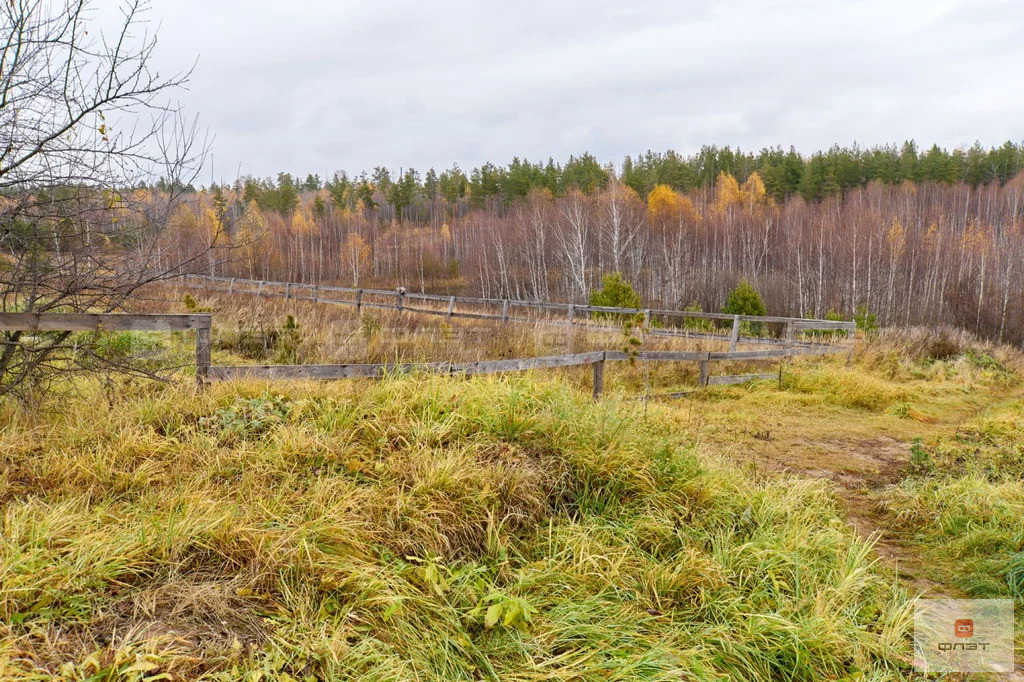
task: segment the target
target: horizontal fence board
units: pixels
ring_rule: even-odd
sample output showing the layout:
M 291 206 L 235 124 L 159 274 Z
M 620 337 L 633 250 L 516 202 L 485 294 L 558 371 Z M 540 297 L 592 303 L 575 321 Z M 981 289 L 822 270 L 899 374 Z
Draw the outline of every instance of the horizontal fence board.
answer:
M 310 365 L 268 365 L 210 366 L 208 375 L 210 379 L 221 380 L 242 379 L 293 380 L 316 379 L 322 380 L 352 378 L 377 378 L 396 373 L 419 372 L 478 375 L 586 365 L 605 360 L 605 350 L 584 353 L 517 359 L 453 363 L 444 362 L 420 363 Z
M 352 378 L 378 378 L 383 376 L 390 370 L 394 372 L 408 371 L 410 366 L 374 364 L 339 364 L 335 365 L 274 365 L 210 366 L 208 375 L 211 380 L 255 379 L 268 380 L 326 380 Z
M 398 294 L 397 290 L 364 289 L 361 290 L 364 296 L 368 295 L 379 296 L 386 296 L 392 298 L 396 298 Z
M 734 315 L 722 313 L 687 311 L 656 309 L 650 309 L 651 316 L 661 316 L 716 320 L 727 320 L 731 322 L 734 318 Z
M 341 287 L 325 285 L 320 287 L 320 291 L 326 291 L 338 293 L 346 293 L 355 294 L 360 290 L 357 288 Z
M 403 311 L 425 314 L 447 316 L 448 314 L 446 310 L 415 307 L 405 305 L 407 306 L 403 306 Z M 456 312 L 451 315 L 456 317 Z
M 589 305 L 575 305 L 575 311 L 583 313 L 589 312 L 594 313 L 607 313 L 633 315 L 644 312 L 643 308 L 623 308 Z M 528 305 L 524 301 L 523 305 Z
M 436 301 L 448 303 L 451 297 L 438 294 L 431 294 L 407 292 L 405 295 L 406 299 L 430 301 Z
M 638 351 L 634 354 L 616 350 L 605 351 L 606 355 L 606 360 L 613 361 L 627 361 L 632 358 L 638 360 L 667 361 L 698 361 L 707 357 L 708 352 L 692 351 Z
M 779 378 L 777 373 L 769 374 L 753 374 L 725 376 L 709 376 L 706 382 L 710 385 L 728 385 L 744 383 L 755 380 L 769 380 Z
M 483 298 L 455 296 L 456 303 L 484 305 L 499 305 L 503 304 L 505 299 Z
M 795 331 L 812 330 L 845 330 L 856 329 L 856 322 L 850 321 L 799 320 L 791 322 Z
M 352 300 L 328 299 L 322 298 L 321 297 L 318 302 L 322 303 L 334 305 L 340 305 L 356 307 L 356 301 Z M 384 307 L 391 307 L 389 306 L 381 306 Z
M 649 328 L 644 333 L 654 336 L 687 339 L 703 339 L 729 342 L 729 334 L 715 334 L 710 332 L 681 329 L 669 329 Z
M 196 329 L 204 325 L 208 328 L 212 317 L 208 314 L 137 314 L 115 313 L 106 314 L 94 313 L 0 313 L 0 331 L 92 331 L 96 330 L 111 331 L 180 331 Z
M 795 354 L 796 349 L 790 350 L 779 349 L 779 350 L 736 351 L 724 352 L 711 352 L 709 360 L 753 360 L 776 359 Z
M 696 361 L 706 357 L 707 352 L 691 351 L 637 351 L 635 358 L 643 360 L 668 361 Z
M 511 300 L 509 305 L 526 308 L 535 308 L 539 310 L 550 310 L 567 311 L 571 304 L 564 303 L 550 302 L 529 301 Z
M 500 315 L 489 314 L 485 313 L 473 313 L 454 311 L 453 310 L 452 317 L 459 317 L 469 319 L 479 319 L 500 320 L 502 319 Z
M 606 351 L 593 351 L 583 353 L 549 356 L 544 356 L 532 358 L 490 361 L 484 361 L 468 363 L 456 363 L 451 366 L 452 373 L 483 374 L 530 370 L 563 367 L 586 365 L 605 360 Z

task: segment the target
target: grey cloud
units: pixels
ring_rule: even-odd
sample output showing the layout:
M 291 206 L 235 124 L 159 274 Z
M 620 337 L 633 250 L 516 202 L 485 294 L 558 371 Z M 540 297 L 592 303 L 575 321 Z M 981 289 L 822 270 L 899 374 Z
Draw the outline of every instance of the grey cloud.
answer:
M 1024 103 L 1021 63 L 1024 16 L 1012 2 L 866 0 L 858 3 L 824 3 L 805 0 L 686 2 L 667 0 L 609 3 L 588 1 L 493 3 L 465 0 L 437 3 L 310 0 L 302 3 L 179 0 L 154 4 L 151 18 L 160 20 L 161 62 L 169 69 L 201 57 L 190 89 L 181 98 L 217 136 L 215 175 L 230 180 L 240 164 L 242 174 L 271 175 L 280 170 L 329 174 L 336 169 L 448 167 L 454 161 L 467 169 L 488 160 L 503 164 L 515 156 L 559 160 L 588 149 L 605 161 L 655 148 L 692 152 L 706 142 L 755 149 L 776 144 L 809 152 L 838 142 L 868 145 L 911 138 L 950 146 L 1021 138 Z

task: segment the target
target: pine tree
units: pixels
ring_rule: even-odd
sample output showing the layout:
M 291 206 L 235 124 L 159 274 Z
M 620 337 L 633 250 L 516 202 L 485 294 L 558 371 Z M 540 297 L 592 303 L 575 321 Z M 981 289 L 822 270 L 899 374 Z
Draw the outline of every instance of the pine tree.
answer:
M 766 308 L 757 290 L 745 280 L 742 280 L 730 294 L 722 313 L 736 315 L 750 315 L 763 316 L 767 314 Z
M 589 298 L 590 305 L 594 306 L 628 308 L 640 308 L 642 304 L 640 296 L 629 282 L 619 272 L 605 273 L 602 277 L 602 284 L 601 289 L 592 291 Z

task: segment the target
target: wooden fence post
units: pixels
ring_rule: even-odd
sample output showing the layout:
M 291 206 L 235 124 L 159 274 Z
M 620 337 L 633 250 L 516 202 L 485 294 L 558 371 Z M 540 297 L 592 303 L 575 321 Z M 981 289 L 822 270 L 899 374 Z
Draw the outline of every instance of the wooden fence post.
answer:
M 502 322 L 507 324 L 509 316 L 509 300 L 504 298 L 502 308 Z
M 318 293 L 318 285 L 314 285 L 313 290 L 313 301 L 315 304 L 319 302 Z
M 397 294 L 397 311 L 402 312 L 404 306 L 405 288 L 403 287 L 399 287 L 396 292 Z
M 730 352 L 734 352 L 737 350 L 740 328 L 740 315 L 734 315 L 733 320 L 733 324 L 730 337 Z
M 289 282 L 287 283 L 286 284 L 286 303 L 290 301 L 291 283 Z
M 211 330 L 212 324 L 210 315 L 206 315 L 199 319 L 196 329 L 196 344 L 195 348 L 196 360 L 196 380 L 199 387 L 204 385 L 208 376 L 211 363 Z
M 456 302 L 456 297 L 451 295 L 449 302 L 447 312 L 447 317 L 450 318 L 452 317 Z
M 788 321 L 785 325 L 785 341 L 787 347 L 791 347 L 793 343 L 794 336 L 793 323 Z
M 256 294 L 259 298 L 262 294 L 262 290 L 265 283 L 264 281 L 259 281 L 259 282 Z
M 699 386 L 704 387 L 708 386 L 709 372 L 710 351 L 699 361 Z
M 567 341 L 566 345 L 567 349 L 571 354 L 575 349 L 575 337 L 573 331 L 575 312 L 575 304 L 570 304 L 568 310 L 568 320 Z
M 361 313 L 362 298 L 363 290 L 359 287 L 356 292 L 356 302 L 357 314 Z
M 229 286 L 228 293 L 230 296 L 233 292 L 233 288 L 235 283 L 235 278 L 231 278 Z
M 651 313 L 650 309 L 645 309 L 644 312 L 643 327 L 645 330 L 650 328 L 650 323 Z
M 605 358 L 606 354 L 602 353 L 601 358 L 593 363 L 593 399 L 598 400 L 603 389 L 604 378 Z

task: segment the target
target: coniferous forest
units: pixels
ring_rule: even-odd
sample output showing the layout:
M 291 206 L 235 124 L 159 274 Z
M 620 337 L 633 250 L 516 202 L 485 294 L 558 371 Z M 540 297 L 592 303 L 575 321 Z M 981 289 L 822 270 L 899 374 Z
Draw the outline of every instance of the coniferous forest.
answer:
M 809 155 L 774 147 L 755 154 L 709 146 L 690 156 L 651 152 L 619 161 L 598 159 L 590 154 L 538 163 L 516 158 L 503 167 L 487 163 L 466 173 L 456 165 L 444 171 L 376 168 L 353 176 L 339 171 L 326 181 L 313 174 L 279 173 L 276 178 L 244 177 L 185 194 L 168 235 L 178 246 L 167 250 L 169 260 L 189 248 L 190 234 L 220 233 L 232 256 L 196 271 L 249 278 L 363 286 L 403 286 L 422 291 L 526 299 L 584 301 L 606 273 L 619 272 L 637 289 L 646 305 L 721 310 L 729 291 L 745 279 L 761 293 L 770 314 L 877 318 L 879 325 L 958 325 L 995 340 L 1024 343 L 1024 144 L 949 150 L 907 143 L 866 149 L 839 146 Z

